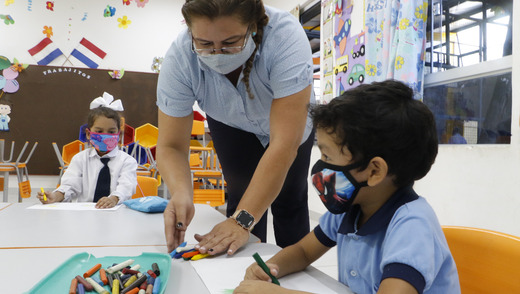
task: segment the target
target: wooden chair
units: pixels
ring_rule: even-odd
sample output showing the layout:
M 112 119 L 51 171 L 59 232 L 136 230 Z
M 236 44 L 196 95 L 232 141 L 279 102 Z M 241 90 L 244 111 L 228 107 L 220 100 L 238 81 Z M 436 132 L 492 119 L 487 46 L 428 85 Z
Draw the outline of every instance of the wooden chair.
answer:
M 132 197 L 132 199 L 138 198 L 146 196 L 158 196 L 158 181 L 156 178 L 144 176 L 137 176 L 137 183 L 136 192 Z
M 448 244 L 457 266 L 462 293 L 520 293 L 520 238 L 515 236 L 489 230 L 476 228 L 452 226 L 443 226 L 443 230 L 447 240 Z

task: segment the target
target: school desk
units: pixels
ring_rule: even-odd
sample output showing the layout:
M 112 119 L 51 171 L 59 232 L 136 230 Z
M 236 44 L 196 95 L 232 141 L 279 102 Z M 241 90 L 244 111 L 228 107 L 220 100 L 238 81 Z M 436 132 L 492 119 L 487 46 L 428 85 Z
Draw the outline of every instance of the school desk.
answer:
M 118 210 L 105 211 L 101 210 L 91 211 L 44 210 L 26 209 L 35 203 L 14 203 L 0 210 L 0 249 L 34 247 L 64 247 L 77 246 L 81 247 L 96 246 L 165 246 L 166 242 L 164 234 L 164 221 L 162 213 L 144 213 L 130 209 L 123 205 Z M 195 204 L 195 215 L 186 233 L 185 238 L 189 243 L 196 243 L 194 233 L 204 234 L 210 231 L 213 226 L 227 218 L 209 205 Z M 251 235 L 249 242 L 259 242 L 258 238 Z
M 89 247 L 55 248 L 9 249 L 0 249 L 0 259 L 2 263 L 0 270 L 0 276 L 4 282 L 2 288 L 2 293 L 24 293 L 33 287 L 51 272 L 76 253 L 87 252 L 98 258 L 106 256 L 138 256 L 143 252 L 165 252 L 166 246 L 151 246 L 123 247 Z M 181 260 L 172 260 L 169 279 L 165 293 L 186 293 L 209 294 L 208 290 L 192 265 L 195 261 L 186 261 Z M 235 253 L 235 257 L 251 257 L 251 263 L 255 262 L 251 255 L 257 251 L 260 255 L 273 255 L 281 248 L 273 244 L 263 243 L 249 243 Z M 304 271 L 337 293 L 352 293 L 347 287 L 329 276 L 311 266 Z

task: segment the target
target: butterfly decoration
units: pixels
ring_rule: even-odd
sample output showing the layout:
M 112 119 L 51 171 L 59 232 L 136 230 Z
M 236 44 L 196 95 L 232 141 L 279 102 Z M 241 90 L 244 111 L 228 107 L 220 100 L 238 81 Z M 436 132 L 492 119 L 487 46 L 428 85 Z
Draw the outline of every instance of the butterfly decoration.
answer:
M 14 24 L 15 22 L 13 18 L 9 15 L 0 15 L 0 19 L 3 19 L 5 24 L 7 25 Z
M 109 6 L 111 5 L 107 5 L 107 6 L 104 10 L 104 17 L 111 17 L 115 15 L 116 8 L 114 7 Z

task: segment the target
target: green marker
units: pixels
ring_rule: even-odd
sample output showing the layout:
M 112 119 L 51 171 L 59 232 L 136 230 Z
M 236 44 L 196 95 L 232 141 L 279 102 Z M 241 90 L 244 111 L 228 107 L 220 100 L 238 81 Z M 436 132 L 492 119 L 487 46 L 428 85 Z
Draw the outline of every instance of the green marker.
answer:
M 258 253 L 254 253 L 253 256 L 258 265 L 263 269 L 266 274 L 268 274 L 274 284 L 279 285 L 281 285 L 280 284 L 276 277 L 273 276 L 270 272 L 270 270 L 263 260 L 261 258 Z

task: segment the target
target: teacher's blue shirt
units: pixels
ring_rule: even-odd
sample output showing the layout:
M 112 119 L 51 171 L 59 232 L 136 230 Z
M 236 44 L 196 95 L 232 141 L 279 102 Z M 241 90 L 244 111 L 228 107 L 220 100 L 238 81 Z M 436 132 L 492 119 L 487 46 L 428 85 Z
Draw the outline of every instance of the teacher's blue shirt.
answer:
M 241 74 L 236 88 L 225 76 L 214 71 L 200 61 L 195 53 L 191 49 L 192 38 L 186 27 L 172 44 L 167 53 L 162 64 L 158 82 L 157 95 L 157 104 L 160 110 L 169 116 L 182 117 L 189 115 L 193 110 L 193 105 L 196 100 L 201 109 L 214 119 L 233 127 L 255 134 L 265 147 L 269 142 L 270 126 L 269 118 L 272 100 L 282 98 L 299 92 L 313 83 L 313 71 L 311 50 L 306 34 L 296 18 L 287 12 L 266 6 L 266 13 L 270 19 L 264 30 L 263 39 L 256 53 L 252 70 L 249 79 L 250 89 L 254 95 L 254 99 L 249 98 Z M 308 138 L 312 128 L 312 122 L 308 116 L 302 143 Z M 315 99 L 313 91 L 308 102 L 314 105 Z

